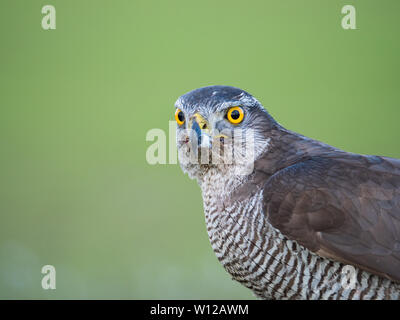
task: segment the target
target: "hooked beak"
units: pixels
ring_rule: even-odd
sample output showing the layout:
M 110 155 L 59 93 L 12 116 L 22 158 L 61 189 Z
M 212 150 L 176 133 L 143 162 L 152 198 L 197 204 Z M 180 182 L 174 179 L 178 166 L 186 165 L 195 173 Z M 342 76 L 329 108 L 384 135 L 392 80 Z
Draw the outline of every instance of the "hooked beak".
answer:
M 191 129 L 190 137 L 191 145 L 193 150 L 197 150 L 199 148 L 210 148 L 211 146 L 210 127 L 208 122 L 203 116 L 198 113 L 193 115 L 189 124 L 189 128 Z

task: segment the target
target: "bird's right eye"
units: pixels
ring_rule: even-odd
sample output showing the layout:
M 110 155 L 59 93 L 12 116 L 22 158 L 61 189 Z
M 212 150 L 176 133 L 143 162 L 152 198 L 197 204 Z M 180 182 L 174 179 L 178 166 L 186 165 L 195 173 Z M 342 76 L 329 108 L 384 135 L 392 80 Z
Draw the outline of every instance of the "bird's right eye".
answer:
M 175 115 L 175 119 L 178 124 L 178 125 L 182 125 L 185 121 L 184 113 L 179 109 L 176 109 Z

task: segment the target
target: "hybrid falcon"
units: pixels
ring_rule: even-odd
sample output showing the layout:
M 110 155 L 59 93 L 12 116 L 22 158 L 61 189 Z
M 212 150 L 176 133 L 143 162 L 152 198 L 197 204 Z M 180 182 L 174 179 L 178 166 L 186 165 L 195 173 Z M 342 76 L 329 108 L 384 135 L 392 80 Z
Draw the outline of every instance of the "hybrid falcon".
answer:
M 369 156 L 349 153 L 285 129 L 271 117 L 258 100 L 243 90 L 227 86 L 210 86 L 191 91 L 181 96 L 175 104 L 175 118 L 177 122 L 177 137 L 178 157 L 182 170 L 198 182 L 201 189 L 207 230 L 213 250 L 226 271 L 236 280 L 253 291 L 257 297 L 265 299 L 400 299 L 400 160 L 381 156 Z

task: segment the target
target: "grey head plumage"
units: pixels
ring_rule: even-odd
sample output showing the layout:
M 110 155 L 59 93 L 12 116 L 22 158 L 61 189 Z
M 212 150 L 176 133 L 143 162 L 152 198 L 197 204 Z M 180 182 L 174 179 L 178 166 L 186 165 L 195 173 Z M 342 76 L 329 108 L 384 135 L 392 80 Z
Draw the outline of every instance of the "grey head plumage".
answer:
M 211 150 L 211 145 L 221 142 L 221 135 L 225 138 L 223 142 L 225 148 L 229 148 L 229 143 L 233 144 L 234 140 L 234 132 L 241 131 L 243 136 L 252 129 L 255 152 L 261 152 L 266 146 L 268 139 L 268 132 L 281 126 L 272 118 L 257 99 L 247 92 L 238 88 L 227 86 L 208 86 L 202 88 L 196 89 L 185 94 L 180 97 L 175 104 L 175 108 L 183 114 L 184 118 L 184 122 L 177 125 L 178 150 L 181 161 L 181 165 L 184 171 L 189 173 L 190 177 L 195 177 L 211 166 L 215 164 L 211 159 L 204 165 L 199 161 L 193 165 L 189 160 L 189 151 L 195 151 L 197 156 L 201 154 L 202 146 L 202 140 L 207 140 L 206 147 Z M 243 120 L 239 123 L 233 123 L 228 120 L 227 113 L 232 107 L 239 107 L 244 115 Z M 187 131 L 194 131 L 195 136 L 190 139 L 191 133 Z M 197 144 L 187 144 L 188 139 Z M 198 123 L 203 126 L 205 130 L 200 130 Z M 222 167 L 226 166 L 226 162 L 222 161 Z

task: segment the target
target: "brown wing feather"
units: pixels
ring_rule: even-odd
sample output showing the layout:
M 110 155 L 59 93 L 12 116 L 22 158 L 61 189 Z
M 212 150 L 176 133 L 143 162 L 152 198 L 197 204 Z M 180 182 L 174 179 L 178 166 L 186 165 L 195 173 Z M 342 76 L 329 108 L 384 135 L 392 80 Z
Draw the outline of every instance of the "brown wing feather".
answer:
M 269 178 L 264 187 L 264 210 L 271 224 L 289 238 L 295 240 L 312 251 L 325 257 L 356 265 L 360 268 L 391 279 L 400 283 L 400 161 L 394 159 L 343 154 L 332 158 L 314 157 L 281 170 Z

